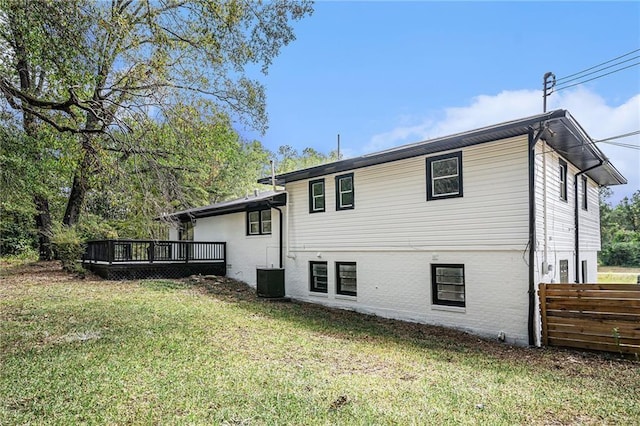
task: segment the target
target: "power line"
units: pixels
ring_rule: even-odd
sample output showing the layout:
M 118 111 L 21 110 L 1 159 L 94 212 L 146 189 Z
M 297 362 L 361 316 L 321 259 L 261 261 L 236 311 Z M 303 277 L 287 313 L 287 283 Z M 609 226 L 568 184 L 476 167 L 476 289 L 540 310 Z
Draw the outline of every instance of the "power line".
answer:
M 593 140 L 582 142 L 564 147 L 565 151 L 557 148 L 552 148 L 548 150 L 544 150 L 536 155 L 543 155 L 554 151 L 564 155 L 570 154 L 565 150 L 570 150 L 574 148 L 581 147 L 588 145 L 592 145 L 595 147 L 597 143 L 602 143 L 638 150 L 640 150 L 640 146 L 636 145 L 618 142 L 610 142 L 613 140 L 636 135 L 640 134 L 640 130 L 599 140 Z
M 554 89 L 556 90 L 554 91 L 558 91 L 562 90 L 579 85 L 584 83 L 598 79 L 617 72 L 630 68 L 634 66 L 640 65 L 640 62 L 638 62 L 627 66 L 607 73 L 582 81 L 569 85 Z
M 627 133 L 598 140 L 594 140 L 594 143 L 604 142 L 622 138 L 635 135 L 640 134 L 640 130 L 636 130 L 638 131 L 634 131 Z
M 620 144 L 605 142 L 611 144 L 611 145 L 627 149 L 631 149 L 640 152 L 640 147 L 631 145 Z
M 633 149 L 640 151 L 640 146 L 631 144 L 616 142 L 615 142 L 606 141 L 602 143 L 609 144 L 615 146 L 622 147 L 626 148 Z
M 586 73 L 578 77 L 573 78 L 565 81 L 565 82 L 557 84 L 560 86 L 563 86 L 572 81 L 579 80 L 590 75 L 592 75 L 617 66 L 634 60 L 638 58 L 640 58 L 640 54 L 635 56 L 627 59 L 597 70 Z M 558 79 L 556 79 L 557 83 Z M 567 77 L 563 78 L 566 79 Z
M 640 49 L 636 49 L 612 59 L 596 65 L 578 72 L 558 79 L 555 81 L 557 82 L 585 73 L 586 71 L 590 71 L 603 65 L 605 65 L 612 62 L 640 51 Z

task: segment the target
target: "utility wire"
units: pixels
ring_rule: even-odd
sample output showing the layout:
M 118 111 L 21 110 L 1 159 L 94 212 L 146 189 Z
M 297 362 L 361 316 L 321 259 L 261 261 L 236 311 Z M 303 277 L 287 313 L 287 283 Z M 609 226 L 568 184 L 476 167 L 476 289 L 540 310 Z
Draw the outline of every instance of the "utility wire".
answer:
M 542 155 L 551 152 L 558 152 L 564 155 L 569 155 L 568 150 L 579 147 L 583 147 L 586 145 L 591 145 L 596 146 L 597 143 L 602 143 L 638 150 L 640 150 L 640 146 L 626 143 L 616 142 L 610 142 L 613 140 L 636 135 L 640 134 L 640 130 L 599 140 L 593 140 L 582 142 L 577 144 L 571 145 L 565 147 L 566 150 L 556 149 L 558 148 L 552 148 L 548 150 L 544 150 L 536 155 Z
M 617 72 L 630 68 L 634 66 L 640 65 L 640 61 L 636 63 L 632 64 L 622 68 L 618 69 L 612 71 L 592 78 L 572 84 L 564 86 L 559 88 L 556 88 L 553 90 L 558 91 L 563 90 L 572 87 L 591 81 L 598 79 Z
M 640 49 L 636 49 L 612 59 L 591 67 L 570 75 L 556 79 L 556 83 L 566 79 L 585 73 L 586 71 L 590 71 L 603 65 L 605 65 L 612 62 L 640 51 Z
M 594 143 L 604 142 L 622 138 L 635 135 L 640 134 L 640 130 L 636 130 L 638 131 L 635 131 L 619 135 L 610 137 L 603 139 L 598 140 L 594 140 Z
M 640 151 L 640 146 L 631 144 L 628 144 L 616 142 L 610 142 L 606 141 L 608 142 L 602 142 L 608 144 L 615 146 L 626 148 L 633 149 Z
M 636 55 L 623 61 L 618 62 L 614 64 L 589 72 L 577 77 L 575 77 L 564 82 L 558 84 L 559 86 L 563 86 L 572 81 L 579 80 L 580 80 L 587 76 L 602 72 L 603 71 L 634 60 L 640 58 L 640 55 Z M 569 77 L 565 77 L 565 79 L 567 78 Z M 558 81 L 557 79 L 556 82 Z

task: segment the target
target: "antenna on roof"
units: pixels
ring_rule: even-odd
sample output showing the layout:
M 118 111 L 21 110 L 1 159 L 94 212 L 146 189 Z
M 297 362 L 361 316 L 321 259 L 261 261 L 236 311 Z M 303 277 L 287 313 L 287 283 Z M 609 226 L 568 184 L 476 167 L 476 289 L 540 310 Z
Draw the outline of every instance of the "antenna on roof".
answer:
M 337 159 L 339 160 L 341 159 L 340 148 L 340 134 L 337 134 Z
M 543 82 L 543 113 L 547 111 L 547 97 L 553 93 L 553 89 L 556 84 L 556 79 L 555 75 L 551 72 L 544 73 Z

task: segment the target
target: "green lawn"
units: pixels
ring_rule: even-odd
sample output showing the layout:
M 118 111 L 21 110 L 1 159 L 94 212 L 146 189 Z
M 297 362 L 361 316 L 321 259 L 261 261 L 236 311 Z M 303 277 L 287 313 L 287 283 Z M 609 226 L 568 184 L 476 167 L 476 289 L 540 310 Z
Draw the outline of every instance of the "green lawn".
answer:
M 232 425 L 439 424 L 636 424 L 640 418 L 640 363 L 608 356 L 553 350 L 512 347 L 435 327 L 399 322 L 304 304 L 257 300 L 251 290 L 233 281 L 194 283 L 171 281 L 108 282 L 95 279 L 75 280 L 47 264 L 7 266 L 0 278 L 0 424 L 227 424 Z
M 625 283 L 636 284 L 640 273 L 640 268 L 626 267 L 614 267 L 600 266 L 598 269 L 598 283 Z

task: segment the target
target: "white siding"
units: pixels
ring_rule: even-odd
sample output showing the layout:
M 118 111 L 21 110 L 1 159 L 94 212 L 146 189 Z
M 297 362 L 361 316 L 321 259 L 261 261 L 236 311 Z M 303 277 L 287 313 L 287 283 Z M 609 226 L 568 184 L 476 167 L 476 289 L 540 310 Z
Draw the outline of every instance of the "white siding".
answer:
M 599 208 L 599 189 L 596 183 L 587 177 L 587 210 L 585 211 L 580 204 L 579 212 L 580 228 L 580 250 L 589 251 L 600 251 L 601 247 L 600 225 Z M 580 192 L 579 203 L 582 203 L 581 193 Z
M 569 260 L 569 282 L 575 282 L 575 187 L 576 175 L 579 170 L 547 145 L 540 141 L 536 147 L 536 217 L 537 263 L 536 268 L 538 281 L 559 282 L 559 259 Z M 586 211 L 582 209 L 582 193 L 581 180 L 583 175 L 578 175 L 578 203 L 580 251 L 580 261 L 587 260 L 589 270 L 588 277 L 594 276 L 597 266 L 596 256 L 600 248 L 598 185 L 587 177 L 588 197 L 588 207 Z M 560 158 L 567 163 L 567 201 L 560 199 L 560 181 L 559 164 Z M 547 263 L 554 267 L 547 274 L 543 274 L 542 267 L 546 254 Z M 545 168 L 546 170 L 546 191 L 545 190 Z M 546 167 L 543 161 L 546 157 Z M 546 206 L 544 200 L 546 194 Z
M 197 219 L 194 229 L 194 241 L 207 241 L 226 242 L 227 268 L 227 276 L 247 283 L 252 286 L 256 287 L 256 268 L 264 268 L 279 267 L 279 224 L 278 211 L 272 208 L 272 235 L 246 235 L 246 213 L 243 212 Z
M 361 249 L 390 250 L 411 248 L 416 250 L 451 249 L 524 250 L 528 239 L 528 205 L 527 138 L 513 138 L 463 149 L 463 197 L 459 198 L 426 201 L 426 157 L 422 156 L 354 170 L 355 210 L 335 211 L 335 175 L 325 175 L 326 212 L 309 214 L 308 180 L 287 184 L 291 217 L 291 233 L 290 242 L 292 250 Z

